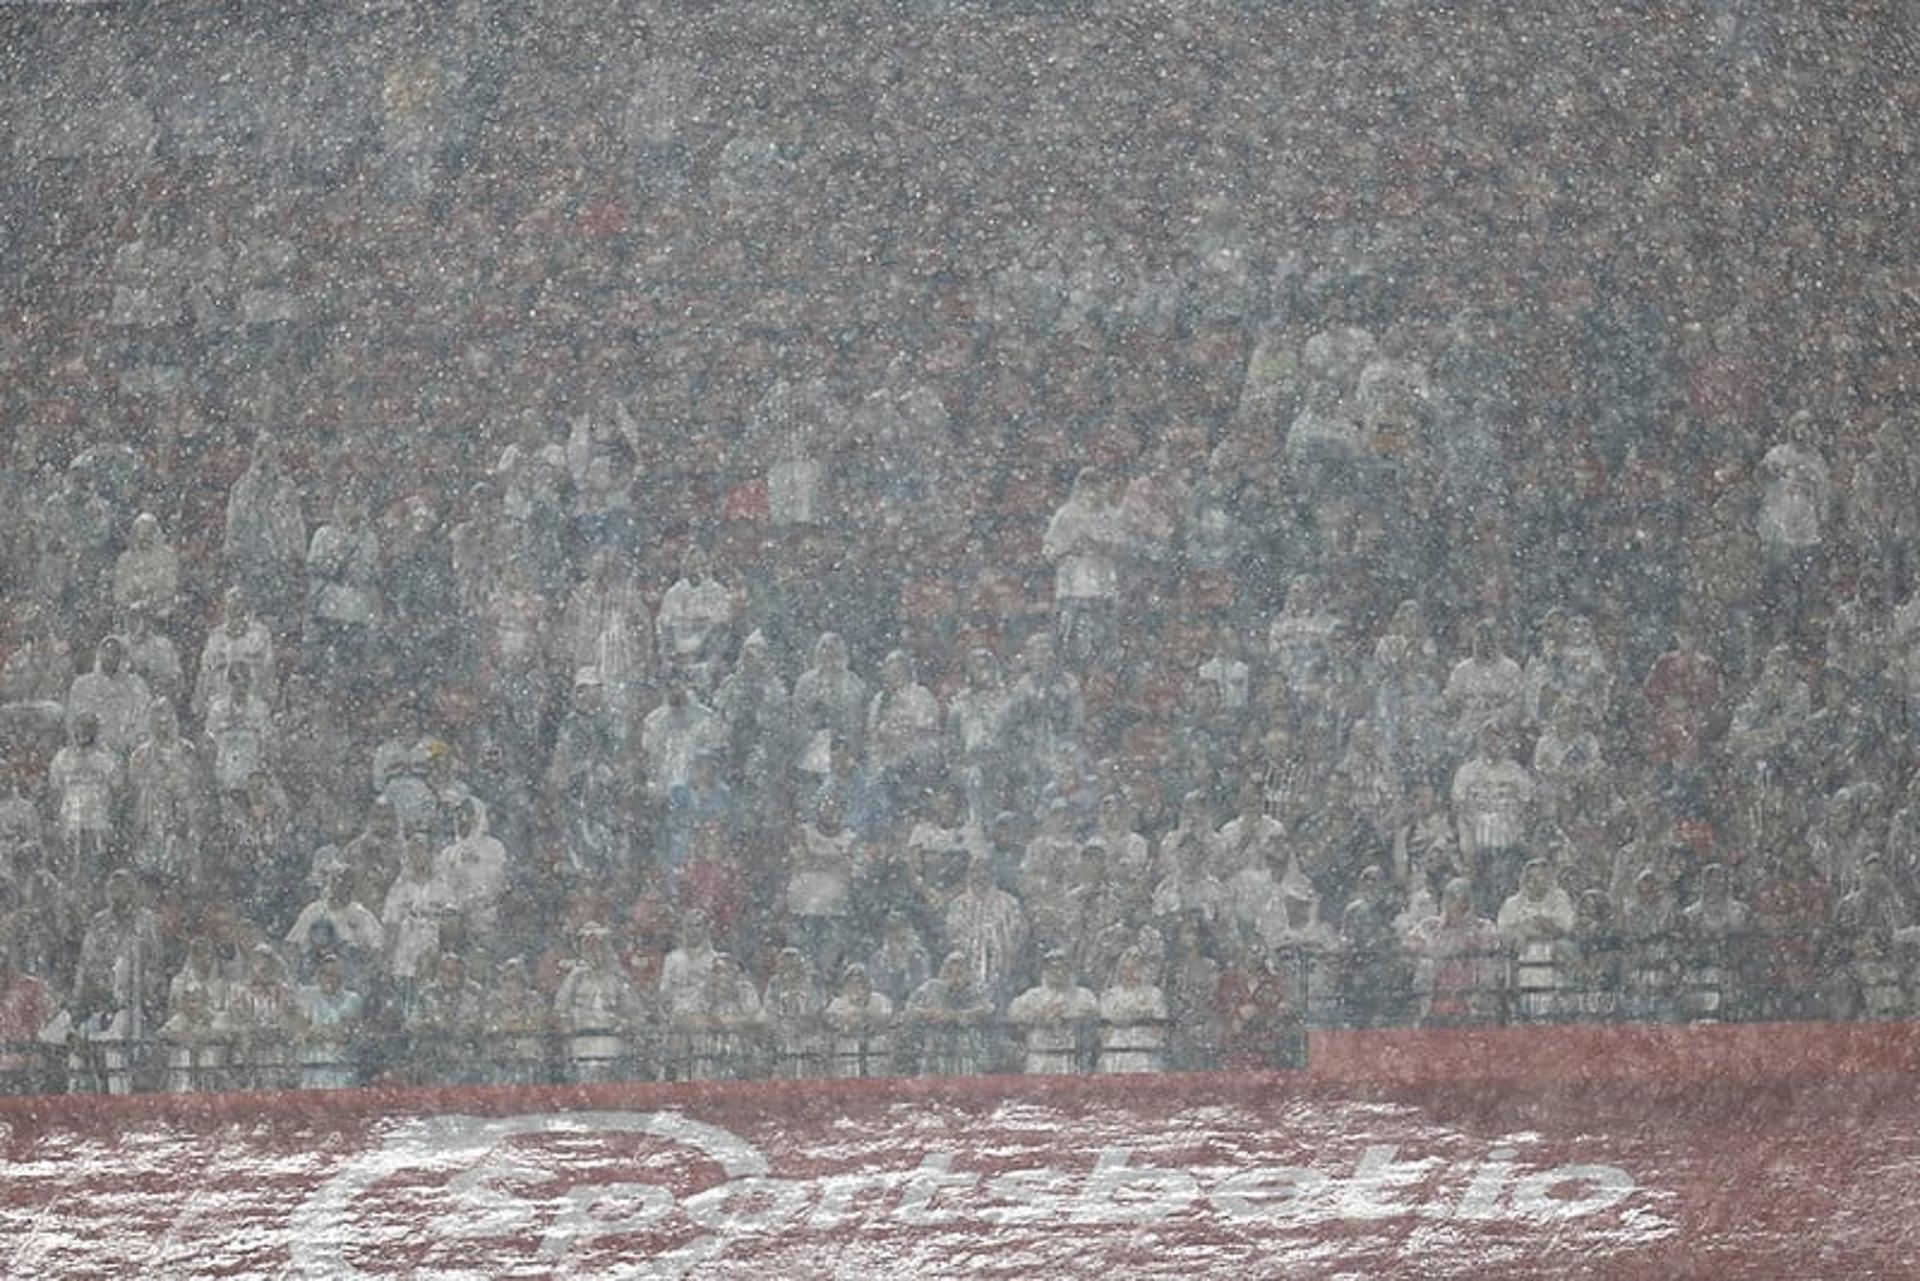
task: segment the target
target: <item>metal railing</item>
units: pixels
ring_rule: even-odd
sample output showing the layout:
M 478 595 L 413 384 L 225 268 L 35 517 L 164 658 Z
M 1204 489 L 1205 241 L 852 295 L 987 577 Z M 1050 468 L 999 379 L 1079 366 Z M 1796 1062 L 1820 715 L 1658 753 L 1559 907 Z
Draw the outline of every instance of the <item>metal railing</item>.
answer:
M 1230 1061 L 1244 1067 L 1296 1067 L 1304 1064 L 1305 1036 L 1297 1020 L 1283 1019 L 1227 1048 L 1197 1029 L 1163 1019 L 1108 1023 L 1094 1018 L 1017 1024 L 988 1017 L 931 1021 L 905 1015 L 852 1027 L 820 1016 L 740 1022 L 676 1023 L 504 1033 L 361 1031 L 344 1042 L 320 1046 L 293 1039 L 71 1039 L 63 1044 L 29 1043 L 0 1046 L 0 1093 L 90 1094 L 349 1088 L 373 1084 L 518 1085 L 582 1082 L 861 1078 L 1028 1073 L 1068 1075 L 1208 1069 Z
M 47 1043 L 0 1044 L 0 1092 L 97 1093 L 349 1087 L 381 1083 L 450 1085 L 840 1078 L 1017 1073 L 1067 1074 L 1300 1067 L 1305 1063 L 1306 1029 L 1587 1022 L 1695 1022 L 1900 1017 L 1920 1005 L 1919 948 L 1869 942 L 1859 946 L 1751 931 L 1708 938 L 1686 933 L 1590 936 L 1527 946 L 1442 951 L 1281 949 L 1264 977 L 1267 1003 L 1251 1019 L 1208 1000 L 1176 1004 L 1177 1017 L 1118 1024 L 1091 1018 L 1018 1023 L 984 1015 L 928 1016 L 916 1010 L 854 1021 L 823 1015 L 641 1019 L 629 1026 L 567 1027 L 560 1022 L 508 1031 L 364 1024 L 343 1038 L 335 1028 L 311 1036 L 283 1033 L 131 1041 L 96 1035 Z

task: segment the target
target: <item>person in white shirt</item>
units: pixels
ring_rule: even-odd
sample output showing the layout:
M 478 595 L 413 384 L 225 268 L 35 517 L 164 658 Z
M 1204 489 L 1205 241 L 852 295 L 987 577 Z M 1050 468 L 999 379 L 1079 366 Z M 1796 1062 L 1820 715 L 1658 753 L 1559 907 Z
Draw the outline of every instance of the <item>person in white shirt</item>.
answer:
M 951 697 L 946 716 L 946 746 L 948 763 L 963 787 L 971 820 L 983 824 L 999 813 L 1006 796 L 1005 728 L 1010 695 L 998 663 L 990 651 L 977 648 L 966 657 L 966 685 Z
M 1554 1014 L 1555 994 L 1562 983 L 1556 957 L 1562 940 L 1572 932 L 1575 914 L 1572 899 L 1558 883 L 1551 864 L 1543 859 L 1533 859 L 1524 868 L 1519 889 L 1503 903 L 1495 923 L 1502 941 L 1515 951 L 1513 983 L 1522 1013 L 1532 1018 Z
M 1238 631 L 1226 624 L 1220 624 L 1213 631 L 1214 642 L 1213 651 L 1198 667 L 1197 675 L 1200 680 L 1213 684 L 1219 692 L 1219 705 L 1223 710 L 1237 712 L 1247 708 L 1250 694 L 1250 668 L 1244 657 L 1244 645 Z
M 1128 949 L 1118 960 L 1114 981 L 1099 997 L 1098 1012 L 1102 1024 L 1099 1070 L 1103 1074 L 1147 1073 L 1163 1071 L 1168 1034 L 1168 1008 L 1162 991 L 1150 981 L 1147 960 L 1137 949 Z
M 383 955 L 386 938 L 384 927 L 370 909 L 352 898 L 356 879 L 346 867 L 337 867 L 333 871 L 323 895 L 310 903 L 302 910 L 287 934 L 286 941 L 297 949 L 308 948 L 310 932 L 322 919 L 330 923 L 340 944 L 358 949 L 365 956 Z
M 246 666 L 253 674 L 256 687 L 267 697 L 277 687 L 273 643 L 267 624 L 249 611 L 246 597 L 240 588 L 229 588 L 223 597 L 222 618 L 209 635 L 201 654 L 192 701 L 192 710 L 203 717 L 212 700 L 227 687 L 229 670 L 237 666 Z
M 1491 722 L 1503 729 L 1518 728 L 1524 710 L 1526 682 L 1524 673 L 1518 662 L 1498 651 L 1496 625 L 1490 620 L 1483 620 L 1474 626 L 1469 656 L 1453 666 L 1442 697 L 1452 717 L 1456 743 L 1463 748 L 1472 742 L 1483 726 Z
M 1112 613 L 1119 596 L 1119 560 L 1128 540 L 1119 501 L 1121 488 L 1117 479 L 1094 467 L 1086 467 L 1077 475 L 1068 499 L 1053 515 L 1043 537 L 1042 552 L 1056 567 L 1054 601 L 1064 651 L 1080 660 L 1096 652 L 1110 631 Z
M 793 928 L 793 936 L 810 959 L 831 971 L 837 965 L 847 944 L 846 923 L 850 908 L 849 892 L 854 868 L 854 834 L 842 825 L 838 805 L 831 801 L 822 804 L 815 822 L 800 825 L 791 849 L 792 869 L 785 889 L 785 903 Z
M 1242 782 L 1238 798 L 1238 814 L 1212 834 L 1209 871 L 1223 881 L 1230 881 L 1238 872 L 1251 867 L 1264 867 L 1275 858 L 1286 838 L 1286 829 L 1280 821 L 1266 812 L 1264 793 L 1257 780 L 1251 777 Z
M 767 1017 L 758 993 L 729 952 L 714 953 L 703 985 L 691 990 L 669 1022 L 675 1044 L 670 1052 L 671 1070 L 683 1080 L 727 1080 L 752 1075 Z
M 647 765 L 646 788 L 656 803 L 664 804 L 672 787 L 688 782 L 695 757 L 704 752 L 723 750 L 722 729 L 716 717 L 694 694 L 687 677 L 679 673 L 669 676 L 665 701 L 648 713 L 642 723 L 641 746 Z
M 562 613 L 557 643 L 565 671 L 591 667 L 600 675 L 611 705 L 624 713 L 631 705 L 633 693 L 651 676 L 653 625 L 639 585 L 613 552 L 603 548 L 592 553 L 586 576 L 572 592 Z
M 733 594 L 711 574 L 711 562 L 703 548 L 690 547 L 684 556 L 682 576 L 664 593 L 656 623 L 661 664 L 687 676 L 699 690 L 712 690 L 716 662 L 722 657 L 734 618 Z
M 266 767 L 271 757 L 271 712 L 254 684 L 252 669 L 240 664 L 228 669 L 226 687 L 209 704 L 204 727 L 209 744 L 212 775 L 217 789 L 224 794 L 239 790 L 254 772 Z
M 891 1035 L 894 1008 L 890 998 L 873 988 L 864 965 L 853 963 L 846 967 L 840 992 L 826 1007 L 825 1019 L 834 1037 L 832 1075 L 840 1077 L 872 1077 L 890 1075 L 892 1070 Z
M 994 884 L 991 860 L 976 856 L 968 866 L 966 885 L 947 907 L 945 933 L 948 945 L 966 958 L 975 985 L 997 1006 L 1005 999 L 1005 991 L 1027 940 L 1027 919 L 1017 899 Z
M 567 1056 L 570 1078 L 578 1083 L 617 1079 L 630 1036 L 642 1022 L 643 1011 L 639 997 L 613 953 L 605 927 L 590 923 L 579 932 L 578 959 L 561 983 L 554 996 L 555 1021 L 567 1035 Z
M 404 989 L 408 989 L 421 974 L 422 965 L 436 948 L 441 907 L 432 848 L 424 834 L 416 834 L 406 840 L 403 867 L 386 894 L 381 914 L 385 938 L 385 955 L 389 976 Z M 401 1003 L 404 1007 L 407 995 L 403 992 Z
M 141 610 L 154 618 L 170 618 L 178 599 L 179 579 L 179 559 L 175 549 L 162 539 L 159 521 L 153 514 L 144 512 L 136 517 L 131 527 L 129 545 L 116 562 L 113 578 L 113 603 L 123 614 Z
M 98 645 L 93 671 L 75 677 L 65 702 L 68 719 L 90 712 L 98 721 L 100 744 L 114 752 L 122 760 L 143 739 L 148 727 L 147 717 L 152 698 L 145 681 L 126 666 L 124 642 L 117 636 L 108 636 Z
M 501 842 L 489 835 L 486 810 L 481 800 L 469 797 L 459 811 L 457 839 L 440 851 L 435 862 L 433 895 L 440 903 L 458 908 L 476 933 L 489 936 L 496 926 L 499 903 L 507 884 L 507 853 Z
M 1162 840 L 1161 865 L 1168 869 L 1153 891 L 1151 906 L 1153 917 L 1163 919 L 1190 913 L 1197 914 L 1208 925 L 1216 924 L 1227 905 L 1224 887 L 1209 869 L 1209 840 L 1206 832 L 1177 829 Z
M 1536 784 L 1531 774 L 1510 756 L 1502 729 L 1489 723 L 1481 728 L 1478 754 L 1458 767 L 1453 780 L 1451 798 L 1462 853 L 1477 884 L 1487 887 L 1486 894 L 1476 893 L 1476 899 L 1503 901 L 1517 885 L 1533 813 Z
M 694 911 L 686 914 L 679 923 L 676 945 L 664 958 L 658 982 L 658 997 L 662 1016 L 669 1018 L 680 1012 L 692 1009 L 699 1001 L 716 953 L 711 940 L 710 923 L 703 912 Z
M 1009 1022 L 1022 1030 L 1025 1043 L 1024 1071 L 1029 1074 L 1071 1074 L 1080 1070 L 1083 1059 L 1081 1042 L 1100 1013 L 1099 1001 L 1091 990 L 1074 983 L 1068 956 L 1058 949 L 1050 951 L 1043 960 L 1041 982 L 1013 999 L 1006 1014 Z
M 48 767 L 48 785 L 56 801 L 67 859 L 62 878 L 71 886 L 93 885 L 105 865 L 122 776 L 117 755 L 99 743 L 99 723 L 94 714 L 85 711 L 72 719 L 69 743 L 56 753 Z
M 938 704 L 930 690 L 915 681 L 911 658 L 902 650 L 895 649 L 884 658 L 880 671 L 880 688 L 870 703 L 867 716 L 867 750 L 870 775 L 897 794 L 937 763 L 940 751 L 940 721 Z

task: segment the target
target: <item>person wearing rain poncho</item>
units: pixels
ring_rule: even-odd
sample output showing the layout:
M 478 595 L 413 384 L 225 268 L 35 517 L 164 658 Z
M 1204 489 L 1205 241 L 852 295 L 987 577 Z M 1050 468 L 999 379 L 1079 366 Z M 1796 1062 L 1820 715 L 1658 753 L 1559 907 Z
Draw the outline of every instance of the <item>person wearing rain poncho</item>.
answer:
M 623 567 L 617 553 L 603 548 L 592 553 L 586 576 L 574 590 L 561 614 L 558 642 L 562 656 L 574 669 L 591 668 L 601 676 L 610 703 L 619 711 L 631 706 L 633 693 L 651 674 L 653 624 L 637 581 Z
M 125 665 L 125 644 L 118 636 L 107 636 L 98 646 L 93 670 L 75 678 L 64 702 L 69 721 L 89 712 L 98 719 L 101 744 L 113 751 L 121 762 L 145 734 L 152 698 L 145 681 Z
M 967 956 L 958 950 L 947 955 L 937 974 L 919 986 L 911 995 L 905 1011 L 908 1033 L 919 1072 L 928 1075 L 970 1075 L 984 1070 L 986 1057 L 986 1024 L 993 1011 L 987 995 L 975 984 Z
M 267 624 L 249 611 L 246 595 L 238 588 L 229 588 L 223 597 L 221 621 L 211 630 L 201 652 L 191 707 L 197 714 L 204 715 L 216 695 L 228 687 L 228 671 L 237 666 L 246 666 L 253 675 L 256 687 L 263 691 L 272 691 L 276 685 L 274 648 Z
M 476 933 L 489 936 L 495 928 L 499 903 L 507 884 L 507 853 L 501 842 L 489 835 L 486 806 L 477 798 L 468 798 L 458 813 L 458 838 L 439 852 L 434 866 L 432 896 L 441 904 L 458 908 Z
M 821 1076 L 827 1048 L 820 1019 L 822 1004 L 811 967 L 798 947 L 783 947 L 768 980 L 762 1004 L 771 1035 L 771 1075 L 782 1079 Z
M 767 1019 L 757 992 L 729 953 L 715 952 L 702 983 L 688 988 L 669 1022 L 675 1041 L 675 1059 L 682 1065 L 683 1080 L 723 1080 L 751 1076 Z
M 1111 634 L 1112 616 L 1120 594 L 1119 565 L 1129 539 L 1119 503 L 1120 487 L 1115 478 L 1092 466 L 1078 473 L 1067 501 L 1053 514 L 1043 537 L 1042 552 L 1056 567 L 1054 599 L 1064 651 L 1080 659 L 1098 652 L 1103 640 Z
M 1112 1074 L 1157 1072 L 1163 1070 L 1169 1032 L 1167 1003 L 1161 990 L 1151 982 L 1148 960 L 1138 949 L 1129 949 L 1119 958 L 1113 983 L 1099 996 L 1098 1013 L 1102 1024 L 1099 1071 Z
M 178 599 L 180 560 L 177 552 L 161 538 L 159 518 L 144 511 L 132 522 L 129 544 L 116 561 L 113 577 L 113 603 L 124 613 L 143 611 L 153 618 L 165 619 L 171 615 Z
M 1464 877 L 1450 880 L 1443 891 L 1439 913 L 1416 925 L 1407 942 L 1417 961 L 1415 988 L 1420 995 L 1423 1019 L 1434 1024 L 1480 1022 L 1491 1018 L 1496 1009 L 1503 968 L 1499 935 L 1493 923 L 1474 913 L 1471 885 Z
M 617 717 L 608 707 L 598 671 L 584 667 L 575 674 L 572 706 L 557 736 L 546 781 L 550 799 L 560 818 L 565 856 L 572 873 L 588 881 L 606 880 L 625 872 L 629 853 L 627 829 L 622 817 L 626 810 L 626 742 Z
M 799 754 L 796 769 L 818 777 L 828 775 L 835 755 L 857 760 L 863 746 L 868 698 L 866 683 L 849 669 L 847 645 L 838 634 L 822 633 L 815 646 L 814 663 L 796 680 L 791 704 Z
M 826 1007 L 825 1019 L 833 1037 L 831 1075 L 850 1078 L 891 1075 L 891 1027 L 894 1011 L 892 1002 L 884 993 L 874 990 L 864 965 L 853 963 L 846 967 L 840 992 Z
M 605 927 L 590 924 L 579 933 L 579 959 L 562 981 L 554 997 L 555 1020 L 567 1035 L 566 1048 L 570 1079 L 579 1082 L 615 1080 L 627 1051 L 628 1038 L 640 1022 L 640 999 L 614 955 Z
M 1100 1003 L 1091 990 L 1074 983 L 1068 955 L 1057 949 L 1049 952 L 1043 960 L 1041 983 L 1017 996 L 1008 1007 L 1007 1020 L 1022 1030 L 1025 1041 L 1024 1071 L 1029 1074 L 1070 1074 L 1082 1069 L 1081 1040 L 1100 1013 Z
M 1502 939 L 1514 951 L 1513 984 L 1521 1013 L 1534 1018 L 1555 1013 L 1556 993 L 1562 984 L 1558 958 L 1562 940 L 1572 933 L 1575 913 L 1570 895 L 1557 883 L 1551 863 L 1537 858 L 1524 866 L 1519 889 L 1503 903 L 1495 923 Z

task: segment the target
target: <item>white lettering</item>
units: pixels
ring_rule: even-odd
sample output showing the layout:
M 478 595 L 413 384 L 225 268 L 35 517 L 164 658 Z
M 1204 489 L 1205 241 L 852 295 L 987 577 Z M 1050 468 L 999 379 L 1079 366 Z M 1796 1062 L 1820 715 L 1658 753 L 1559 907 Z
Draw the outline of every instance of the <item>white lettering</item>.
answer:
M 1131 1149 L 1114 1148 L 1102 1151 L 1076 1205 L 1071 1209 L 1069 1218 L 1076 1223 L 1142 1223 L 1163 1220 L 1190 1207 L 1200 1194 L 1196 1180 L 1184 1171 L 1128 1166 Z
M 1228 1220 L 1239 1223 L 1251 1223 L 1272 1217 L 1286 1219 L 1320 1216 L 1311 1212 L 1324 1207 L 1324 1193 L 1329 1181 L 1324 1173 L 1301 1167 L 1287 1166 L 1262 1166 L 1236 1172 L 1214 1187 L 1210 1195 L 1211 1205 Z M 1291 1209 L 1291 1214 L 1278 1212 Z
M 1456 1209 L 1449 1212 L 1443 1204 L 1428 1207 L 1431 1217 L 1473 1220 L 1487 1220 L 1497 1216 L 1499 1199 L 1504 1186 L 1511 1178 L 1515 1149 L 1503 1147 L 1493 1149 L 1478 1169 Z
M 725 1183 L 688 1197 L 684 1203 L 685 1212 L 698 1224 L 721 1233 L 742 1233 L 763 1232 L 782 1225 L 796 1218 L 805 1210 L 809 1197 L 808 1185 L 796 1181 L 754 1176 Z
M 1529 1219 L 1569 1219 L 1600 1212 L 1618 1203 L 1637 1188 L 1636 1181 L 1626 1171 L 1608 1165 L 1563 1165 L 1528 1176 L 1517 1184 L 1510 1199 L 1511 1210 L 1518 1217 Z M 1589 1184 L 1584 1195 L 1573 1197 L 1550 1196 L 1553 1190 L 1567 1184 Z
M 540 1257 L 551 1260 L 563 1258 L 571 1249 L 606 1235 L 639 1232 L 655 1225 L 675 1204 L 673 1196 L 666 1189 L 650 1184 L 618 1183 L 571 1188 L 565 1196 L 566 1208 L 541 1239 Z
M 991 1179 L 987 1185 L 989 1193 L 1005 1204 L 990 1206 L 980 1211 L 979 1217 L 986 1222 L 1009 1226 L 1045 1222 L 1059 1217 L 1070 1205 L 1071 1178 L 1050 1167 L 1007 1172 Z
M 1333 1217 L 1352 1220 L 1396 1219 L 1413 1211 L 1411 1203 L 1393 1198 L 1394 1192 L 1425 1180 L 1433 1161 L 1398 1162 L 1398 1145 L 1372 1145 L 1365 1149 L 1352 1175 L 1331 1185 Z
M 979 1182 L 979 1175 L 969 1173 L 954 1174 L 950 1170 L 952 1156 L 948 1153 L 934 1153 L 927 1156 L 910 1178 L 905 1192 L 893 1215 L 894 1221 L 911 1226 L 928 1226 L 951 1222 L 960 1216 L 951 1209 L 934 1210 L 933 1203 L 942 1191 L 971 1189 Z
M 812 1230 L 828 1230 L 838 1227 L 851 1216 L 855 1205 L 862 1197 L 887 1190 L 908 1177 L 904 1172 L 880 1171 L 822 1177 L 815 1184 L 819 1197 L 805 1225 Z

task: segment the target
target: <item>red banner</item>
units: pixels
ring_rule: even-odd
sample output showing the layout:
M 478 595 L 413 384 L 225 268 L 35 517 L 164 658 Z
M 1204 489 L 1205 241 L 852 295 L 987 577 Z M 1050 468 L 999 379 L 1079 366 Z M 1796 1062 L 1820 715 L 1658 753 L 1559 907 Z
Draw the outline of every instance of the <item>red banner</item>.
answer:
M 1488 1079 L 1408 1086 L 1409 1070 L 1361 1071 L 1354 1039 L 1330 1047 L 1318 1072 L 1281 1076 L 877 1081 L 30 1101 L 5 1105 L 0 1272 L 7 1276 L 438 1278 L 1365 1276 L 1372 1277 L 1920 1275 L 1910 1211 L 1920 1200 L 1920 1103 L 1878 1068 L 1908 1058 L 1912 1029 L 1886 1029 L 1872 1070 L 1821 1086 L 1763 1070 L 1833 1029 L 1778 1029 L 1758 1060 L 1747 1029 L 1666 1029 L 1666 1038 L 1698 1047 L 1666 1085 Z M 1535 1048 L 1553 1046 L 1557 1032 L 1526 1032 Z M 1465 1051 L 1444 1065 L 1456 1074 L 1473 1069 Z M 1402 1062 L 1383 1033 L 1381 1062 Z

